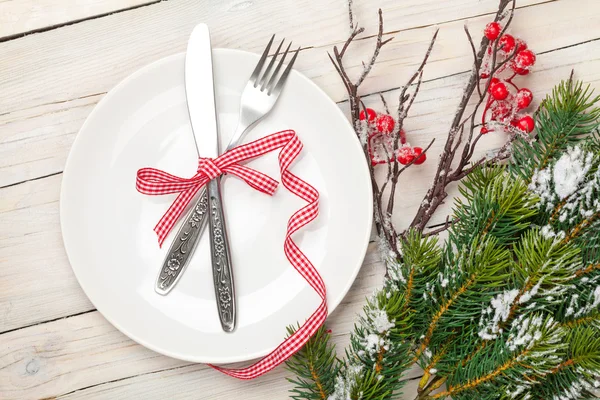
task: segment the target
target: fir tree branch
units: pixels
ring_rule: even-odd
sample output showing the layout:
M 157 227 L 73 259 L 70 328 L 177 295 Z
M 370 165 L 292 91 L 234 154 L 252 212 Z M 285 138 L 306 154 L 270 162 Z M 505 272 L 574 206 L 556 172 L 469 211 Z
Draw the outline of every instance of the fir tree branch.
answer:
M 570 233 L 567 235 L 563 241 L 564 243 L 568 243 L 581 234 L 582 230 L 590 226 L 597 221 L 600 217 L 600 212 L 597 213 L 588 218 L 585 219 L 572 229 Z
M 600 264 L 590 264 L 585 268 L 576 272 L 575 277 L 580 277 L 582 276 L 590 273 L 597 270 L 600 270 Z
M 414 361 L 416 361 L 423 353 L 427 348 L 440 319 L 444 314 L 460 296 L 466 292 L 469 287 L 473 285 L 476 281 L 476 275 L 472 274 L 468 279 L 452 296 L 452 297 L 445 302 L 439 309 L 432 319 L 426 334 L 419 347 L 415 354 Z
M 491 372 L 481 377 L 477 378 L 472 381 L 460 385 L 452 386 L 448 386 L 447 390 L 436 394 L 431 397 L 434 399 L 443 398 L 476 388 L 476 387 L 493 379 L 500 375 L 505 371 L 513 367 L 519 363 L 519 359 L 526 356 L 530 352 L 528 349 L 524 349 L 519 353 Z
M 287 379 L 296 386 L 291 391 L 291 397 L 295 399 L 326 400 L 330 394 L 334 392 L 335 378 L 340 368 L 340 364 L 335 352 L 335 346 L 329 343 L 330 336 L 329 332 L 322 326 L 302 349 L 286 362 L 286 367 L 298 377 L 295 379 Z M 291 334 L 294 332 L 294 328 L 289 328 L 287 333 Z

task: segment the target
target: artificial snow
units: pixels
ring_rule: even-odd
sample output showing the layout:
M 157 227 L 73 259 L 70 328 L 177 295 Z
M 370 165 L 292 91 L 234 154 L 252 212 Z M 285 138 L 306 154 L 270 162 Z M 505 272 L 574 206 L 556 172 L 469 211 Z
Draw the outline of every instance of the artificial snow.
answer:
M 372 327 L 377 333 L 382 334 L 389 330 L 395 326 L 394 322 L 389 320 L 386 310 L 377 309 L 373 309 L 369 311 L 369 317 L 371 321 Z
M 501 333 L 500 326 L 499 328 L 500 322 L 505 322 L 509 317 L 511 308 L 515 300 L 519 293 L 519 289 L 513 289 L 499 294 L 491 300 L 491 307 L 484 308 L 482 311 L 482 317 L 479 325 L 483 327 L 478 333 L 478 336 L 485 340 L 489 340 L 497 338 L 499 333 Z M 483 314 L 491 315 L 493 311 L 493 317 L 489 320 Z

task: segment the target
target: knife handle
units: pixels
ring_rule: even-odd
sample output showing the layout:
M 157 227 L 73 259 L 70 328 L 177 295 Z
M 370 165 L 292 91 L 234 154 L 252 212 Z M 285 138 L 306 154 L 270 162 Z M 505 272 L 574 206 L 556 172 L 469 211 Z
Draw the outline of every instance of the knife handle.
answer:
M 199 242 L 199 238 L 206 226 L 207 222 L 208 200 L 207 190 L 204 187 L 201 191 L 200 196 L 193 208 L 187 214 L 184 221 L 170 247 L 167 254 L 155 285 L 155 291 L 162 295 L 168 294 L 178 281 L 192 256 Z
M 227 232 L 223 209 L 222 198 L 220 188 L 220 176 L 207 183 L 208 192 L 210 243 L 214 283 L 215 293 L 216 296 L 219 316 L 223 330 L 227 332 L 231 332 L 235 329 L 236 321 L 236 303 L 233 278 L 230 252 Z

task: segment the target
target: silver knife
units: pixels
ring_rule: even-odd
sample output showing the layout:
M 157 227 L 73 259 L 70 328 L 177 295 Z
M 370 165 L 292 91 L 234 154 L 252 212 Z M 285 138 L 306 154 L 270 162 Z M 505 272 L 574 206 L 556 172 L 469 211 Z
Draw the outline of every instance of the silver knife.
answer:
M 210 158 L 216 158 L 220 155 L 217 117 L 215 100 L 212 61 L 212 51 L 209 30 L 206 24 L 199 24 L 194 29 L 189 39 L 185 64 L 185 83 L 188 109 L 195 141 L 199 156 Z M 210 244 L 214 285 L 218 312 L 223 331 L 230 332 L 235 329 L 236 321 L 236 303 L 230 253 L 219 182 L 219 178 L 215 178 L 207 184 L 208 200 L 202 199 L 195 211 L 198 215 L 194 222 L 201 223 L 203 214 L 208 213 L 210 233 Z M 190 236 L 189 240 L 195 239 Z

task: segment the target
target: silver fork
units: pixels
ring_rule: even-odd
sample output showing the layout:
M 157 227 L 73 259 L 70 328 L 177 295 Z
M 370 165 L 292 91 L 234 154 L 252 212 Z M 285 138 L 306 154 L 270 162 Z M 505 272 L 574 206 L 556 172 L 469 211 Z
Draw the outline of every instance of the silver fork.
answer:
M 275 36 L 273 34 L 242 93 L 238 125 L 226 150 L 227 151 L 239 145 L 245 134 L 270 112 L 278 99 L 285 84 L 300 49 L 298 48 L 282 74 L 277 77 L 291 46 L 290 42 L 272 74 L 271 71 L 279 54 L 285 39 L 281 41 L 274 55 L 271 59 L 264 72 L 261 74 Z M 191 208 L 170 247 L 156 281 L 155 289 L 157 293 L 164 295 L 168 294 L 179 280 L 188 263 L 207 224 L 207 209 L 208 201 L 206 188 L 203 188 L 195 205 Z M 231 300 L 233 320 L 235 322 L 235 302 L 233 298 Z M 229 326 L 223 328 L 229 331 L 234 330 L 234 323 Z

